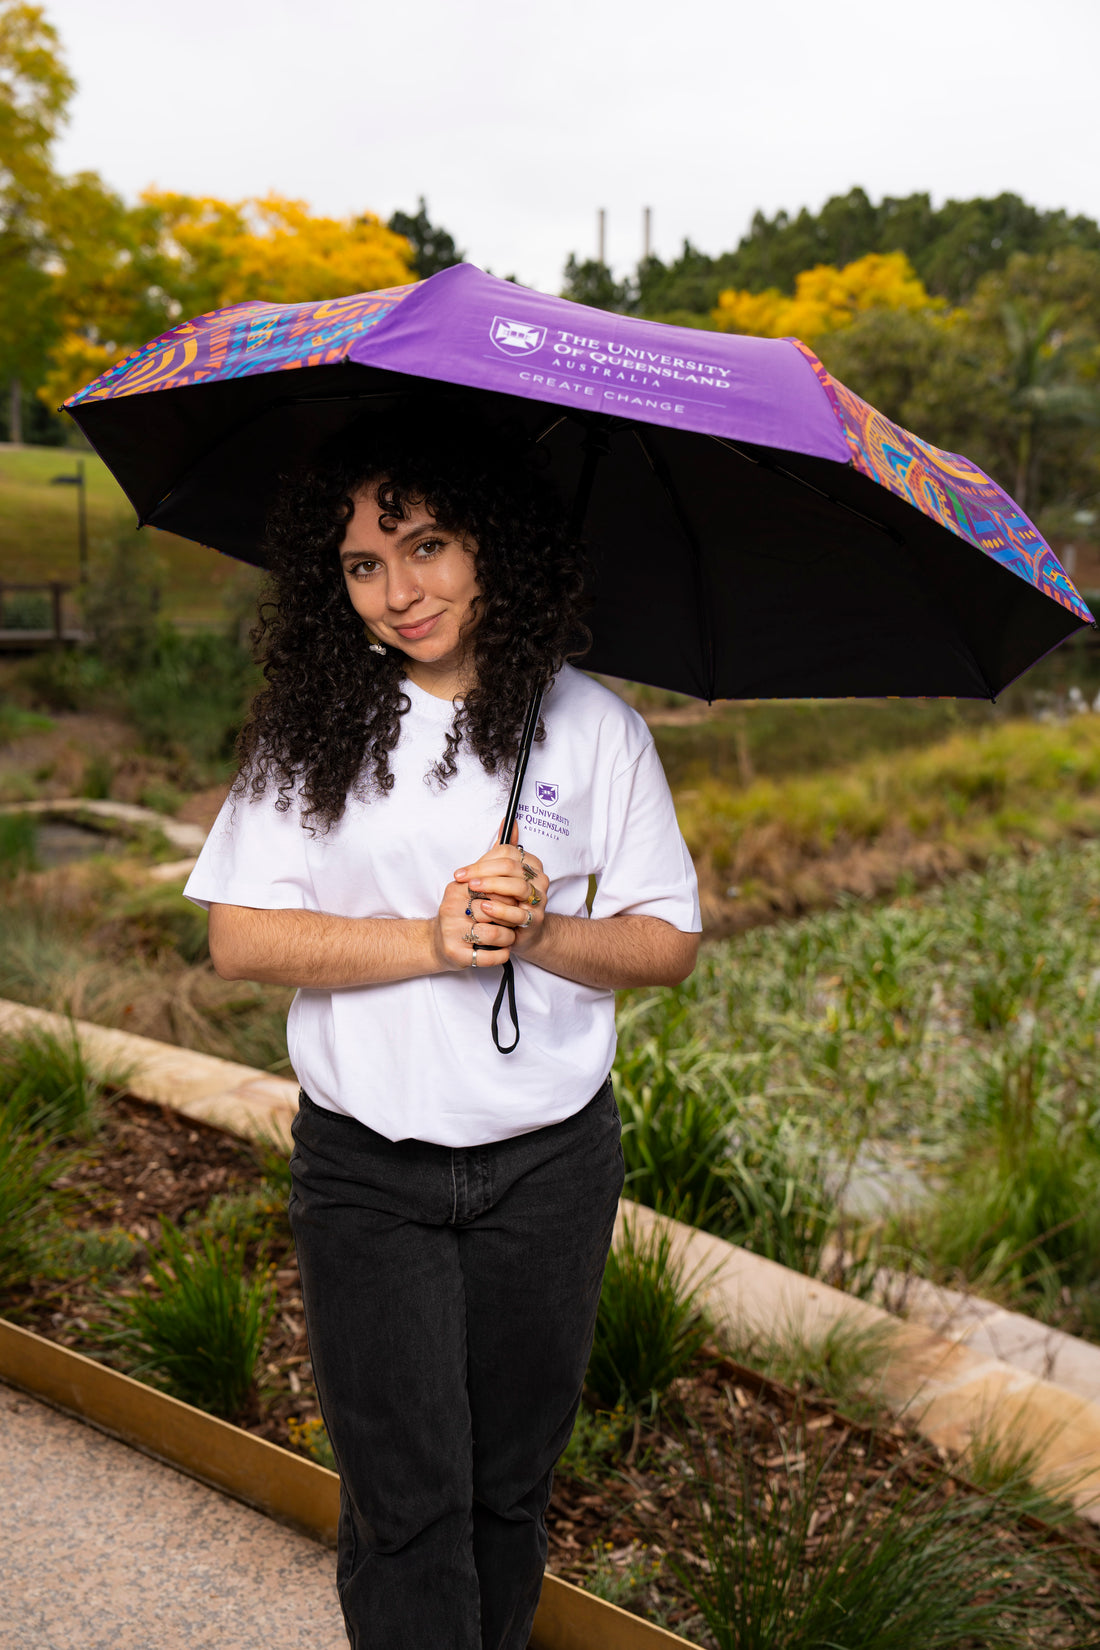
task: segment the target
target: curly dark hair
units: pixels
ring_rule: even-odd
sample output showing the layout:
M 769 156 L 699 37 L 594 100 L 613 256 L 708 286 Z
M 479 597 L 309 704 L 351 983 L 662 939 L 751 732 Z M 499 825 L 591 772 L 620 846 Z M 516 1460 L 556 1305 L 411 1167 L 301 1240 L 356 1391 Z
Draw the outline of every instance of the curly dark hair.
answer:
M 252 637 L 266 678 L 238 740 L 238 790 L 260 795 L 274 781 L 284 812 L 297 789 L 306 822 L 324 831 L 342 817 L 348 794 L 386 793 L 395 783 L 388 761 L 411 701 L 403 690 L 406 656 L 391 647 L 383 657 L 370 652 L 365 628 L 347 594 L 338 554 L 359 494 L 376 485 L 387 515 L 406 520 L 414 505 L 424 505 L 442 526 L 475 545 L 478 586 L 471 651 L 475 681 L 454 719 L 433 774 L 442 785 L 456 773 L 459 748 L 467 746 L 490 774 L 508 768 L 515 756 L 528 701 L 536 688 L 547 686 L 564 661 L 585 651 L 590 637 L 583 624 L 585 563 L 581 547 L 569 528 L 561 495 L 541 467 L 541 453 L 519 432 L 493 424 L 453 399 L 435 403 L 426 398 L 411 409 L 361 418 L 326 446 L 308 467 L 285 481 L 268 517 L 267 546 L 272 575 Z

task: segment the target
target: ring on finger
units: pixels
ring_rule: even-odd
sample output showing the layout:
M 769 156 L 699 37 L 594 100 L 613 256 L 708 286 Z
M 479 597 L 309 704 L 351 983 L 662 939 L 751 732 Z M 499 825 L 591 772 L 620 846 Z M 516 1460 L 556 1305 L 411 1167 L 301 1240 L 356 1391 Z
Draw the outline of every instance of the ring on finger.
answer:
M 478 952 L 475 946 L 470 966 L 473 970 L 478 968 Z
M 473 923 L 463 936 L 463 942 L 472 945 L 477 945 L 476 934 L 476 923 Z
M 538 906 L 542 901 L 542 897 L 532 883 L 529 891 L 528 902 L 531 906 Z
M 528 882 L 533 882 L 537 874 L 534 868 L 527 861 L 522 861 L 521 866 L 522 872 L 525 878 Z
M 533 910 L 529 909 L 524 922 L 521 926 L 524 929 L 528 928 L 531 924 L 533 919 Z

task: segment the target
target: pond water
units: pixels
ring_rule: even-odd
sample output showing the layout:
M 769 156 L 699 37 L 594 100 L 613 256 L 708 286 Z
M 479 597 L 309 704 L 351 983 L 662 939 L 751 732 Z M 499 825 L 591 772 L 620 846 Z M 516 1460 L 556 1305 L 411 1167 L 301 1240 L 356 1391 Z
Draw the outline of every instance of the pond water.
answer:
M 120 837 L 63 819 L 46 819 L 37 824 L 35 834 L 35 853 L 38 864 L 45 869 L 71 863 L 99 854 L 117 852 L 124 844 Z

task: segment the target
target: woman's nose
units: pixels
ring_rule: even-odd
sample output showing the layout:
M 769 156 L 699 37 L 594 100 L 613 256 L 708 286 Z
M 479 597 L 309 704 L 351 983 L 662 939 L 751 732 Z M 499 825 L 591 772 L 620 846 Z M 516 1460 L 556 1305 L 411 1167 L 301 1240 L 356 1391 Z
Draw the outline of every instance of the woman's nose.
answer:
M 394 610 L 403 611 L 421 597 L 422 593 L 415 577 L 411 571 L 402 569 L 391 572 L 387 582 L 387 597 L 389 606 Z

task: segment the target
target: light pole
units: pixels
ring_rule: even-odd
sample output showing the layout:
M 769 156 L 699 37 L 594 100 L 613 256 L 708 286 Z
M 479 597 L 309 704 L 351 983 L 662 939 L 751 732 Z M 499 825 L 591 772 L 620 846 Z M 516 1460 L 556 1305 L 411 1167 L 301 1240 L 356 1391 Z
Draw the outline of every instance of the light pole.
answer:
M 88 580 L 88 553 L 85 470 L 83 459 L 77 459 L 76 464 L 76 474 L 63 474 L 54 476 L 51 480 L 52 485 L 75 486 L 78 490 L 77 498 L 78 506 L 78 547 L 79 581 L 83 586 Z

